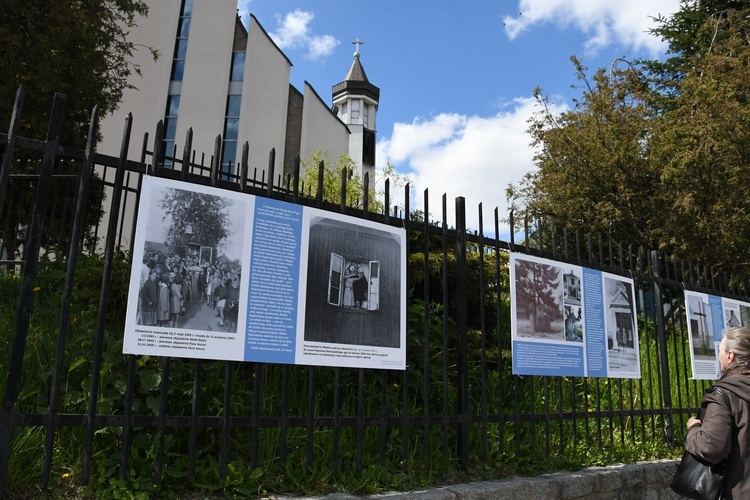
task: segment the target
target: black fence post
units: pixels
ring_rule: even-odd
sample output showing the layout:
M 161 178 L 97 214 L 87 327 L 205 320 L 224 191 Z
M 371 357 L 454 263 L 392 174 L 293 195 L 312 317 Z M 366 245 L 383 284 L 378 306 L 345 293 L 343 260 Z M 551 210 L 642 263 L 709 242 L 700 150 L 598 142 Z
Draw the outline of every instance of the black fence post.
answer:
M 662 300 L 660 271 L 659 266 L 658 251 L 650 251 L 650 273 L 653 283 L 653 290 L 655 310 L 654 315 L 656 322 L 656 331 L 660 354 L 660 360 L 662 371 L 661 378 L 664 407 L 664 429 L 666 442 L 670 445 L 674 444 L 673 412 L 670 382 L 669 363 L 666 338 L 664 310 Z
M 17 91 L 14 105 L 8 131 L 8 137 L 0 168 L 0 217 L 2 214 L 2 210 L 4 198 L 4 194 L 8 181 L 10 169 L 14 151 L 18 126 L 24 98 L 24 91 L 20 87 Z
M 275 150 L 273 147 L 269 153 L 268 168 L 268 176 L 266 196 L 270 198 L 272 196 L 274 179 L 275 171 L 275 157 L 276 155 Z
M 183 150 L 182 165 L 180 177 L 180 180 L 187 181 L 190 169 L 190 158 L 192 153 L 193 131 L 191 126 L 186 133 L 185 144 Z
M 467 296 L 466 223 L 465 198 L 457 197 L 455 201 L 457 242 L 456 257 L 456 311 L 457 341 L 457 365 L 458 377 L 457 392 L 459 425 L 458 442 L 462 468 L 466 470 L 469 464 L 469 450 L 468 443 L 469 439 L 468 404 L 468 365 L 467 361 L 468 345 L 468 300 Z
M 247 192 L 247 185 L 249 168 L 248 164 L 249 156 L 249 144 L 247 141 L 243 144 L 241 156 L 240 171 L 240 191 Z
M 210 172 L 211 184 L 213 186 L 218 186 L 219 175 L 221 167 L 221 154 L 222 136 L 218 134 L 215 139 L 214 148 L 214 152 L 211 161 L 211 168 Z
M 21 388 L 21 378 L 33 297 L 33 291 L 37 270 L 43 230 L 45 223 L 46 210 L 51 190 L 52 178 L 66 98 L 64 94 L 55 94 L 51 114 L 36 194 L 25 247 L 24 268 L 11 346 L 5 392 L 0 419 L 0 497 L 3 493 L 10 455 L 13 429 L 16 424 L 14 420 L 18 396 Z
M 117 222 L 119 214 L 123 188 L 123 183 L 132 126 L 132 116 L 129 112 L 126 117 L 118 165 L 116 173 L 108 225 L 103 273 L 97 322 L 97 328 L 94 340 L 94 347 L 88 406 L 88 416 L 84 440 L 84 452 L 82 460 L 82 484 L 88 484 L 90 478 L 93 441 L 95 428 L 101 365 L 104 342 L 107 307 L 115 251 L 115 240 L 117 233 Z
M 58 408 L 65 356 L 65 350 L 70 322 L 71 302 L 73 294 L 75 270 L 77 266 L 78 254 L 78 246 L 76 245 L 84 228 L 86 207 L 89 192 L 90 180 L 98 127 L 98 107 L 94 107 L 91 117 L 86 150 L 86 158 L 80 167 L 78 175 L 78 189 L 74 216 L 70 239 L 65 285 L 63 295 L 55 357 L 55 364 L 50 395 L 47 429 L 45 440 L 44 459 L 42 468 L 41 489 L 47 489 L 50 477 L 55 432 L 57 424 Z

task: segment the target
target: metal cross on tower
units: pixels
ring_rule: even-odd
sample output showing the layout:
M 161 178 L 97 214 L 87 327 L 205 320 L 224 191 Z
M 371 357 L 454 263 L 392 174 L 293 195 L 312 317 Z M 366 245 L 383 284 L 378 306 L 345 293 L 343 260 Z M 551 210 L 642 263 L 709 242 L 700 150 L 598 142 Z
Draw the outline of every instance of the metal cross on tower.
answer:
M 355 56 L 359 54 L 359 46 L 360 44 L 364 44 L 364 42 L 362 42 L 357 38 L 356 40 L 351 43 L 354 44 L 355 44 Z

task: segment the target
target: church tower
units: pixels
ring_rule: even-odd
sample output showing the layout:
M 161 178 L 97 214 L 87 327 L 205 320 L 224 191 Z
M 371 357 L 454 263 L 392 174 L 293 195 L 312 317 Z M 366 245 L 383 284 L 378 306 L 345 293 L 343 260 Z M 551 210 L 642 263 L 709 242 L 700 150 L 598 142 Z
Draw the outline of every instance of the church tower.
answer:
M 343 82 L 332 87 L 332 95 L 333 109 L 350 130 L 351 134 L 349 142 L 349 155 L 356 164 L 363 180 L 365 173 L 369 174 L 370 184 L 374 185 L 375 177 L 376 116 L 378 106 L 380 89 L 369 82 L 360 61 L 359 45 L 363 43 L 357 39 L 353 44 L 355 44 L 354 60 Z

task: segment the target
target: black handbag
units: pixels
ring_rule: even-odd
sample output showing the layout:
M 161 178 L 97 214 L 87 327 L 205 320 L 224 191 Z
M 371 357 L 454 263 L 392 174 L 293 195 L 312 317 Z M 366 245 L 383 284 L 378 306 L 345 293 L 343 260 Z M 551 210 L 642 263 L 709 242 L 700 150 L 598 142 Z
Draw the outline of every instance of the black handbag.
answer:
M 720 500 L 722 493 L 722 486 L 723 478 L 727 468 L 726 460 L 718 464 L 711 464 L 685 451 L 680 464 L 671 483 L 671 489 L 684 497 L 697 500 Z M 731 404 L 727 395 L 721 388 L 713 387 L 708 392 L 718 392 L 723 398 L 731 412 Z

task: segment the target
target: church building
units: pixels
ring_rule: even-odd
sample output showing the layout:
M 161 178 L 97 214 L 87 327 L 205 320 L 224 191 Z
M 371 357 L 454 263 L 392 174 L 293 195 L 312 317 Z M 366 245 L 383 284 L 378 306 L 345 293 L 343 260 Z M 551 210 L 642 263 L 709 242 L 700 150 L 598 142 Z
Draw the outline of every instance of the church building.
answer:
M 238 16 L 237 0 L 148 0 L 148 17 L 136 19 L 137 26 L 130 30 L 129 38 L 135 45 L 133 60 L 140 68 L 141 75 L 132 74 L 129 81 L 136 89 L 126 89 L 119 110 L 101 120 L 99 153 L 119 155 L 125 117 L 131 112 L 133 119 L 129 157 L 141 150 L 145 134 L 149 134 L 148 149 L 154 147 L 153 138 L 157 122 L 163 120 L 163 137 L 160 144 L 164 167 L 173 167 L 172 158 L 181 158 L 188 136 L 188 130 L 192 130 L 192 148 L 199 163 L 201 152 L 208 166 L 220 136 L 220 171 L 236 175 L 244 142 L 249 146 L 249 177 L 266 178 L 270 151 L 275 150 L 274 182 L 278 182 L 280 173 L 292 173 L 295 156 L 308 157 L 317 151 L 326 151 L 333 160 L 341 153 L 351 156 L 363 176 L 366 171 L 374 182 L 376 116 L 380 90 L 368 81 L 360 60 L 359 41 L 355 42 L 354 60 L 344 80 L 332 88 L 331 103 L 327 103 L 306 80 L 302 90 L 290 84 L 291 62 L 252 14 L 247 28 Z M 159 56 L 155 61 L 149 48 L 157 49 Z

